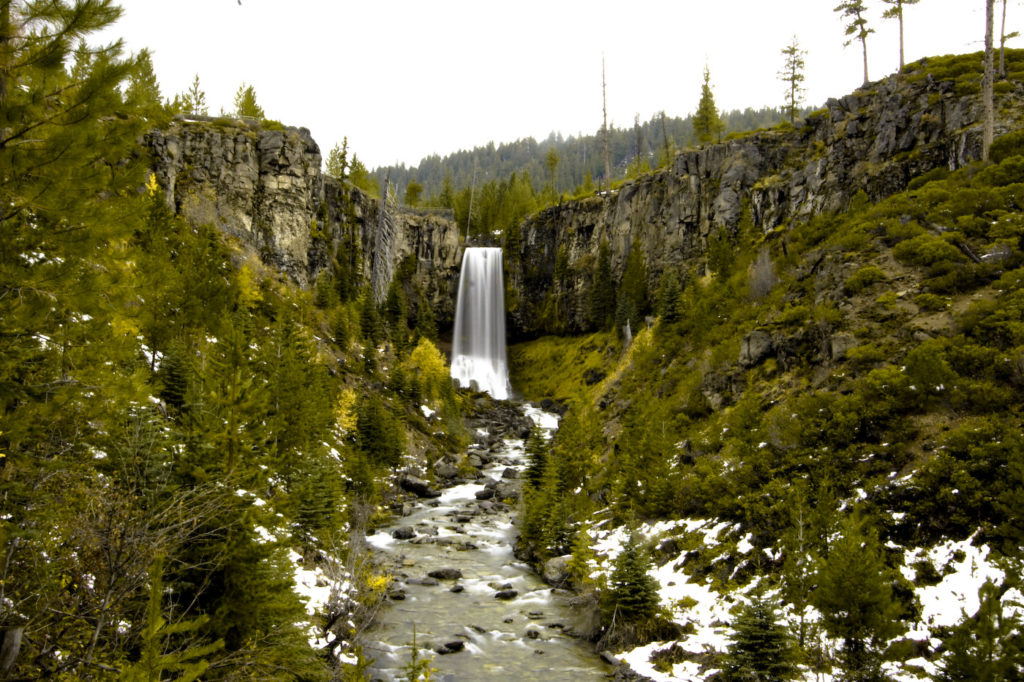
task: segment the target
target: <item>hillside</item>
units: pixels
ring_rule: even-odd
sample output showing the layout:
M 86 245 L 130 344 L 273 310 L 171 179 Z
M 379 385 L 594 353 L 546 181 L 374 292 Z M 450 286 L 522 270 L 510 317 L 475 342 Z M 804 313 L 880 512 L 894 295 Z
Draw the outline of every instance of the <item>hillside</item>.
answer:
M 746 679 L 772 671 L 772 680 L 825 674 L 850 679 L 973 679 L 983 669 L 995 679 L 1015 679 L 1024 665 L 1021 628 L 1022 450 L 1021 298 L 1024 272 L 1022 112 L 1015 101 L 1001 112 L 1008 124 L 993 149 L 993 163 L 938 164 L 891 194 L 867 178 L 895 176 L 878 163 L 843 195 L 826 195 L 836 208 L 790 213 L 778 223 L 757 212 L 763 181 L 752 182 L 733 229 L 717 237 L 712 216 L 706 245 L 673 262 L 662 249 L 635 248 L 621 256 L 614 280 L 618 302 L 595 320 L 600 328 L 619 315 L 617 330 L 525 342 L 511 349 L 514 384 L 529 400 L 549 399 L 568 408 L 552 444 L 535 443 L 536 481 L 525 496 L 520 554 L 548 567 L 561 560 L 570 580 L 605 618 L 600 644 L 618 652 L 637 670 L 658 679 Z M 936 83 L 945 74 L 959 74 L 948 86 L 970 97 L 972 57 L 935 59 L 913 67 L 906 81 Z M 894 164 L 927 156 L 923 149 L 891 157 Z M 875 146 L 883 129 L 869 125 L 866 137 Z M 881 100 L 861 99 L 863 116 Z M 632 339 L 622 337 L 623 320 L 631 320 Z M 599 288 L 584 284 L 592 307 Z M 890 82 L 877 84 L 877 91 L 908 86 Z M 772 180 L 778 188 L 790 182 L 783 173 Z

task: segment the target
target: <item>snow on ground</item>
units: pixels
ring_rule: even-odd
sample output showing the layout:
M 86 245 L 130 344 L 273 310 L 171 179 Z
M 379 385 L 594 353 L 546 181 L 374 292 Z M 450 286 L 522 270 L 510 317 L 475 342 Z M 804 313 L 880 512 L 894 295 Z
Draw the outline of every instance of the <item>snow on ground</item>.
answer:
M 959 542 L 949 541 L 928 549 L 907 550 L 901 572 L 912 582 L 917 572 L 912 565 L 929 562 L 943 578 L 936 585 L 918 587 L 915 591 L 922 608 L 921 620 L 897 638 L 928 642 L 933 651 L 941 642 L 932 635 L 931 628 L 958 624 L 965 615 L 973 615 L 979 608 L 978 591 L 988 579 L 998 584 L 1004 581 L 1004 571 L 990 559 L 988 547 L 972 545 L 974 537 Z M 684 650 L 697 654 L 710 651 L 725 652 L 729 645 L 730 624 L 736 607 L 747 601 L 756 581 L 726 595 L 717 591 L 706 581 L 690 578 L 682 564 L 686 550 L 661 566 L 652 568 L 651 573 L 658 583 L 662 606 L 667 608 L 676 622 L 689 628 L 691 632 L 677 641 Z M 705 519 L 683 519 L 642 526 L 635 531 L 645 541 L 655 541 L 669 534 L 707 549 L 716 547 L 728 533 L 737 528 L 733 524 Z M 670 646 L 673 642 L 656 642 L 615 654 L 638 673 L 654 680 L 704 680 L 714 672 L 689 661 L 674 665 L 670 673 L 657 670 L 649 660 L 652 653 Z M 621 527 L 609 531 L 593 530 L 595 548 L 599 565 L 593 577 L 610 575 L 614 559 L 628 540 L 629 530 Z M 892 679 L 902 682 L 919 681 L 923 673 L 934 677 L 941 661 L 916 658 L 900 663 L 887 663 L 884 670 Z M 1024 615 L 1020 590 L 1010 589 L 1002 597 L 1004 612 Z M 741 554 L 747 554 L 754 549 L 749 534 L 739 539 L 736 550 Z M 831 676 L 806 672 L 806 680 L 830 680 Z M 808 622 L 818 621 L 821 616 L 809 608 L 804 615 Z M 784 617 L 795 625 L 799 617 L 787 607 Z M 823 643 L 838 652 L 840 641 Z

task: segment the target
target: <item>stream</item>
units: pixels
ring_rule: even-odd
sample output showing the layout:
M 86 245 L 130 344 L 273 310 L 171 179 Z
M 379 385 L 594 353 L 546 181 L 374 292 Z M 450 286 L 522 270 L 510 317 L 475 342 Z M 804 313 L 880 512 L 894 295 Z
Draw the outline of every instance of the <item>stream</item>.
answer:
M 572 636 L 573 612 L 568 591 L 552 589 L 525 563 L 513 557 L 515 506 L 488 499 L 478 499 L 490 479 L 490 490 L 517 483 L 526 461 L 522 439 L 504 439 L 493 448 L 475 481 L 443 489 L 439 498 L 415 500 L 409 513 L 367 538 L 377 559 L 390 568 L 395 580 L 389 592 L 390 598 L 363 642 L 364 653 L 375 660 L 371 670 L 371 680 L 406 680 L 405 666 L 411 661 L 414 629 L 419 658 L 431 659 L 432 681 L 481 680 L 606 680 L 612 670 L 586 642 Z M 549 432 L 557 427 L 557 417 L 528 406 L 525 414 Z

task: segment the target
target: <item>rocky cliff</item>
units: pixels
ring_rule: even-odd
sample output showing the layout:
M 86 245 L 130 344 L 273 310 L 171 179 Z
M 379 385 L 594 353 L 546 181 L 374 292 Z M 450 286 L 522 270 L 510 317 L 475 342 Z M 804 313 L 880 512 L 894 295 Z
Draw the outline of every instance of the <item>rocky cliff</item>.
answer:
M 589 297 L 600 241 L 608 240 L 613 276 L 620 277 L 631 245 L 637 240 L 645 255 L 651 292 L 666 268 L 679 268 L 683 273 L 700 260 L 712 230 L 735 231 L 746 206 L 756 227 L 765 232 L 825 211 L 842 210 L 861 189 L 872 201 L 905 189 L 910 178 L 935 168 L 955 169 L 981 157 L 982 102 L 977 94 L 960 94 L 962 83 L 938 80 L 924 75 L 891 77 L 839 99 L 833 99 L 794 128 L 764 131 L 697 150 L 682 151 L 669 166 L 628 182 L 612 192 L 551 207 L 526 222 L 521 229 L 521 249 L 510 255 L 511 328 L 515 334 L 527 336 L 554 331 L 574 332 L 586 329 Z M 1016 127 L 1024 90 L 1020 82 L 1003 82 L 997 108 L 996 135 Z
M 630 181 L 615 190 L 550 207 L 525 222 L 506 246 L 510 334 L 517 337 L 587 330 L 589 301 L 600 242 L 608 240 L 613 278 L 619 279 L 632 243 L 643 249 L 651 292 L 666 267 L 685 272 L 701 265 L 708 238 L 716 230 L 735 231 L 745 210 L 757 229 L 767 232 L 822 212 L 841 210 L 862 190 L 871 201 L 905 189 L 910 178 L 936 168 L 956 169 L 980 157 L 982 105 L 975 87 L 964 88 L 964 79 L 937 80 L 920 63 L 907 75 L 887 78 L 828 104 L 793 127 L 763 131 L 677 154 L 671 165 Z M 264 261 L 286 273 L 302 286 L 309 286 L 346 235 L 357 235 L 362 251 L 364 277 L 371 272 L 381 202 L 321 174 L 320 150 L 306 129 L 264 130 L 237 120 L 181 120 L 148 136 L 156 173 L 171 205 L 195 222 L 212 222 L 259 252 Z M 426 293 L 441 327 L 451 323 L 461 255 L 458 230 L 450 215 L 396 208 L 392 243 L 386 246 L 392 265 L 415 253 L 417 285 Z M 1024 97 L 1024 85 L 1014 80 L 1000 82 L 996 134 L 1015 128 Z
M 243 121 L 204 118 L 175 121 L 169 128 L 150 133 L 145 140 L 153 158 L 154 172 L 173 209 L 195 223 L 212 223 L 259 253 L 264 262 L 281 270 L 301 286 L 309 286 L 329 262 L 336 246 L 346 235 L 355 234 L 361 247 L 364 274 L 371 273 L 381 202 L 322 173 L 320 149 L 306 128 L 265 130 Z M 458 232 L 450 213 L 418 211 L 394 208 L 394 236 L 387 250 L 393 265 L 414 253 L 417 265 L 414 280 L 425 292 L 441 325 L 450 323 L 454 309 L 454 295 L 460 261 Z

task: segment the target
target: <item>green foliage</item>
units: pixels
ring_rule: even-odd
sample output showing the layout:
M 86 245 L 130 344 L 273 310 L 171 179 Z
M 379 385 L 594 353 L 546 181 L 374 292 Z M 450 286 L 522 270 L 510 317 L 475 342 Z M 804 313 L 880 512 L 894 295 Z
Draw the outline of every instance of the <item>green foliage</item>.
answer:
M 694 139 L 702 146 L 710 143 L 720 141 L 725 128 L 716 106 L 710 84 L 710 71 L 706 65 L 704 72 L 704 81 L 701 88 L 701 95 L 696 113 L 693 118 L 693 125 Z
M 743 605 L 732 625 L 730 636 L 731 641 L 725 663 L 725 679 L 731 681 L 785 680 L 795 678 L 796 672 L 793 647 L 786 626 L 781 623 L 777 604 L 762 593 L 754 593 L 749 602 Z
M 887 278 L 882 270 L 876 266 L 865 266 L 857 270 L 851 277 L 847 279 L 845 286 L 846 291 L 851 294 L 857 294 L 861 292 L 865 289 L 878 282 L 886 281 Z
M 614 560 L 607 591 L 602 597 L 602 608 L 608 627 L 640 623 L 653 619 L 657 613 L 659 601 L 656 581 L 649 574 L 652 565 L 647 551 L 639 544 L 633 535 Z
M 633 330 L 639 330 L 643 323 L 644 317 L 649 310 L 647 283 L 647 271 L 642 246 L 637 238 L 633 243 L 627 257 L 621 282 L 617 290 L 616 315 L 616 326 L 620 328 L 628 322 Z
M 589 317 L 591 324 L 600 329 L 609 329 L 614 319 L 615 305 L 615 291 L 610 262 L 610 251 L 607 241 L 602 239 L 599 248 L 599 253 L 593 276 L 590 298 Z
M 867 526 L 864 520 L 855 515 L 843 520 L 840 536 L 829 544 L 827 555 L 819 563 L 817 574 L 817 587 L 812 596 L 813 605 L 821 612 L 823 625 L 832 636 L 843 640 L 843 665 L 847 674 L 862 679 L 879 666 L 879 648 L 899 630 L 898 618 L 901 608 L 894 598 L 892 587 L 893 578 L 891 570 L 885 565 L 877 537 Z
M 328 154 L 325 164 L 325 172 L 332 177 L 340 181 L 345 181 L 348 177 L 349 170 L 348 157 L 348 144 L 346 135 L 341 145 L 335 144 Z
M 944 682 L 958 682 L 970 680 L 982 680 L 999 682 L 1017 679 L 1024 668 L 1024 639 L 1020 631 L 1020 619 L 1016 612 L 1005 607 L 1000 600 L 1004 589 L 987 580 L 979 591 L 979 608 L 976 614 L 965 614 L 963 621 L 954 628 L 952 634 L 944 642 L 947 652 L 936 680 Z
M 397 421 L 378 396 L 371 394 L 362 397 L 358 410 L 357 433 L 357 445 L 371 463 L 377 466 L 395 466 L 399 464 L 404 451 L 404 436 Z
M 796 118 L 803 100 L 805 90 L 802 84 L 805 79 L 804 71 L 806 50 L 801 50 L 796 36 L 794 35 L 791 43 L 782 49 L 781 53 L 784 59 L 784 64 L 777 77 L 786 84 L 785 95 L 785 102 L 783 109 L 792 124 Z
M 237 116 L 252 118 L 258 121 L 262 121 L 266 118 L 264 112 L 257 102 L 254 87 L 243 82 L 236 92 L 234 99 L 235 112 Z

